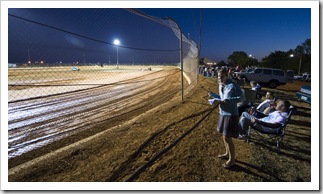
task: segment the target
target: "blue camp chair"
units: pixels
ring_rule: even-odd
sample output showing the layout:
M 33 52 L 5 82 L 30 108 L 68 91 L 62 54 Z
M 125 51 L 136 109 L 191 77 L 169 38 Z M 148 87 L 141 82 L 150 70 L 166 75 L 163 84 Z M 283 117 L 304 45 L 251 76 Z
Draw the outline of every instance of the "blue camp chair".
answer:
M 276 128 L 271 128 L 268 130 L 260 130 L 255 127 L 255 124 L 249 127 L 249 129 L 247 133 L 246 141 L 249 143 L 251 138 L 251 134 L 254 134 L 261 138 L 259 139 L 266 143 L 272 142 L 276 143 L 276 149 L 279 150 L 280 150 L 284 135 L 285 135 L 285 130 L 287 126 L 290 121 L 292 115 L 296 112 L 296 107 L 295 109 L 292 105 L 289 109 L 288 113 L 288 117 L 286 123 L 280 127 Z M 257 125 L 262 125 L 258 123 Z

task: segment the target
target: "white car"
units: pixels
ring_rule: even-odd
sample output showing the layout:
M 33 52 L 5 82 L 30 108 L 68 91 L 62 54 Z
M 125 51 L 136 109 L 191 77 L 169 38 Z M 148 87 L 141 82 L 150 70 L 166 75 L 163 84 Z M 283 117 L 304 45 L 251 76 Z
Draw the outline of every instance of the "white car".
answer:
M 294 80 L 307 81 L 311 81 L 311 74 L 306 73 L 302 73 L 304 74 L 294 76 Z
M 302 80 L 303 79 L 303 75 L 295 75 L 294 78 L 294 80 Z
M 77 67 L 71 67 L 71 70 L 74 71 L 79 71 L 81 70 Z

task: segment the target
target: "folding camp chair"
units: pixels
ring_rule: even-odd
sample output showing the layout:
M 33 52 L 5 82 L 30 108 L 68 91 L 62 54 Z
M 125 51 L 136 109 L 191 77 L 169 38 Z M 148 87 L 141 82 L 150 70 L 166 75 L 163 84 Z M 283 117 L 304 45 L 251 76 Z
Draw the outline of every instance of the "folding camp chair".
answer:
M 247 103 L 254 104 L 255 104 L 256 99 L 257 95 L 257 91 L 249 89 L 242 89 L 243 94 L 244 93 Z
M 241 103 L 240 101 L 238 104 L 237 103 L 239 114 L 239 116 L 245 111 L 251 107 L 255 106 L 256 97 L 257 93 L 257 91 L 249 89 L 241 89 L 243 94 L 243 98 L 244 98 Z
M 288 111 L 288 117 L 285 124 L 280 127 L 276 128 L 270 128 L 270 130 L 260 130 L 255 127 L 256 124 L 253 125 L 249 127 L 249 129 L 247 133 L 246 141 L 249 143 L 251 138 L 251 134 L 254 134 L 258 136 L 263 142 L 267 143 L 271 142 L 275 142 L 276 144 L 276 149 L 279 150 L 280 150 L 284 135 L 285 135 L 285 130 L 287 126 L 290 121 L 291 117 L 297 109 L 292 106 L 291 106 Z M 257 125 L 262 125 L 258 123 Z

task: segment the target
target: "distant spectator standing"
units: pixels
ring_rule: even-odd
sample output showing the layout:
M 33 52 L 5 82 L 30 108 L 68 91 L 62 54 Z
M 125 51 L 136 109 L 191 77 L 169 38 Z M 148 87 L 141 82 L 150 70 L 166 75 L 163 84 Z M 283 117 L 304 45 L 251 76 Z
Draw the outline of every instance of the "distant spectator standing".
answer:
M 240 64 L 238 64 L 235 69 L 236 72 L 240 72 L 241 70 Z
M 212 68 L 210 66 L 208 70 L 209 72 L 208 76 L 211 77 L 212 77 Z
M 233 78 L 233 74 L 232 76 L 233 72 L 233 69 L 230 67 L 228 70 L 228 76 L 229 78 Z
M 199 74 L 203 75 L 204 67 L 205 66 L 200 66 L 199 69 Z
M 208 67 L 205 67 L 204 72 L 204 76 L 208 77 L 209 76 L 208 73 Z
M 215 70 L 213 66 L 211 69 L 211 77 L 213 78 L 215 75 Z

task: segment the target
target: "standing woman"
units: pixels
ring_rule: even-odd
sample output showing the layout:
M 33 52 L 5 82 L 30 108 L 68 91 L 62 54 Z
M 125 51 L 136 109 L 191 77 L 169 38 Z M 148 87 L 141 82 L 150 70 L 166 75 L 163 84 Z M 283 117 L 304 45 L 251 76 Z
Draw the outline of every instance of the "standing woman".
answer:
M 223 158 L 228 159 L 226 163 L 222 164 L 224 168 L 229 169 L 235 165 L 235 147 L 232 138 L 237 138 L 239 135 L 239 127 L 238 129 L 239 115 L 237 105 L 237 103 L 241 101 L 242 96 L 242 92 L 240 86 L 236 84 L 233 80 L 228 77 L 228 71 L 224 69 L 220 69 L 218 72 L 219 92 L 221 100 L 219 107 L 219 112 L 220 112 L 217 130 L 219 133 L 223 134 L 223 139 L 225 147 L 225 153 L 218 155 L 219 158 Z M 208 94 L 211 96 L 216 96 L 212 91 Z

